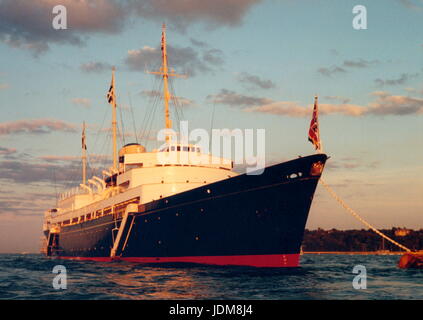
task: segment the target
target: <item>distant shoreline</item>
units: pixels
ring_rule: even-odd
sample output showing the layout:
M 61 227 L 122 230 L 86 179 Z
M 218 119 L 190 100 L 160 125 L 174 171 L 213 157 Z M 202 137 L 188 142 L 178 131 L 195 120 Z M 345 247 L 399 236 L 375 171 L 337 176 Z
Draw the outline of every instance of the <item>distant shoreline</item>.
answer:
M 406 252 L 385 252 L 371 251 L 367 251 L 363 252 L 357 251 L 348 252 L 344 251 L 315 251 L 317 252 L 309 251 L 304 251 L 303 254 L 319 254 L 317 255 L 324 254 L 344 255 L 402 255 Z

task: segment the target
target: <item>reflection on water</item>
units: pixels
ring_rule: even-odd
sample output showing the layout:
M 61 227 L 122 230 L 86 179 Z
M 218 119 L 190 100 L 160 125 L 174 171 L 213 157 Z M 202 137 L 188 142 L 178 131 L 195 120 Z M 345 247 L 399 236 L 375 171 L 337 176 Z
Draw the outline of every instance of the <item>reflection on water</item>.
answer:
M 189 264 L 146 265 L 124 262 L 95 262 L 49 259 L 39 255 L 0 255 L 0 298 L 7 299 L 423 299 L 423 272 L 419 270 L 403 270 L 396 267 L 398 256 L 322 255 L 302 255 L 300 268 L 284 269 L 264 269 L 258 268 L 205 266 Z M 67 289 L 58 291 L 52 288 L 52 281 L 55 275 L 51 271 L 56 264 L 63 264 L 67 270 Z M 367 268 L 367 290 L 355 290 L 352 286 L 352 280 L 356 275 L 352 273 L 353 267 L 360 264 Z

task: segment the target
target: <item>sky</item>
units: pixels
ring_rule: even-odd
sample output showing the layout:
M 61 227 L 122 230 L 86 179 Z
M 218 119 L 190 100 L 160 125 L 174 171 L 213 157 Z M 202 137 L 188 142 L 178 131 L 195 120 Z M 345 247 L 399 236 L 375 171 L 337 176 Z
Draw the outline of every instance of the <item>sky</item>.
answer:
M 56 206 L 56 194 L 80 183 L 81 123 L 87 123 L 87 142 L 91 169 L 103 168 L 111 158 L 110 126 L 111 110 L 105 98 L 110 83 L 112 66 L 116 66 L 116 86 L 121 145 L 137 139 L 150 150 L 156 146 L 152 140 L 164 122 L 162 108 L 155 103 L 154 92 L 160 89 L 159 79 L 145 72 L 157 70 L 160 63 L 161 23 L 166 23 L 170 67 L 188 77 L 171 79 L 175 97 L 179 97 L 180 107 L 170 111 L 175 125 L 179 119 L 189 120 L 190 128 L 266 129 L 266 163 L 275 163 L 315 153 L 307 138 L 314 95 L 319 97 L 321 139 L 326 153 L 330 156 L 323 177 L 347 203 L 377 228 L 405 227 L 415 229 L 423 228 L 423 36 L 423 0 L 374 0 L 370 1 L 322 0 L 220 0 L 208 1 L 182 0 L 90 0 L 0 0 L 0 252 L 35 252 L 39 249 L 44 210 Z M 309 229 L 321 228 L 355 229 L 363 227 L 332 199 L 322 187 L 318 186 L 307 225 Z M 59 4 L 67 8 L 67 29 L 54 30 L 52 8 Z M 367 29 L 353 29 L 353 7 L 364 5 L 367 13 Z

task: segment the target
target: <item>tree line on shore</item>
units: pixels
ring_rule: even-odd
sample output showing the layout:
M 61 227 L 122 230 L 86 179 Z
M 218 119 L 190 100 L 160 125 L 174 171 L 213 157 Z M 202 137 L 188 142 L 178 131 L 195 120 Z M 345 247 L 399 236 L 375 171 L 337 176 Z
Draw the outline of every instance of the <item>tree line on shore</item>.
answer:
M 320 229 L 314 230 L 305 230 L 303 243 L 302 247 L 303 251 L 340 251 L 344 252 L 359 251 L 364 252 L 385 250 L 394 251 L 403 251 L 390 242 L 384 239 L 371 230 L 339 230 L 335 229 L 327 230 Z M 379 230 L 384 234 L 403 245 L 412 250 L 423 250 L 423 229 L 417 230 L 410 230 L 398 228 Z

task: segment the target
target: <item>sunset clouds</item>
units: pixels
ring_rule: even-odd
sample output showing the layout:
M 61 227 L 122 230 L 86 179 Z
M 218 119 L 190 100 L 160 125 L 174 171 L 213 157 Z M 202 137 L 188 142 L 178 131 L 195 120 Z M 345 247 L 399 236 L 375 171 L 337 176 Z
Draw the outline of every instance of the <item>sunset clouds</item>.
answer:
M 49 119 L 30 119 L 28 120 L 19 120 L 8 122 L 0 122 L 0 136 L 4 135 L 17 134 L 42 134 L 49 133 L 55 131 L 72 132 L 76 132 L 76 126 L 61 120 Z
M 86 37 L 98 34 L 114 34 L 122 32 L 131 19 L 146 19 L 158 22 L 166 21 L 180 31 L 184 32 L 189 25 L 195 23 L 202 23 L 207 26 L 215 28 L 222 26 L 236 26 L 241 24 L 244 16 L 252 6 L 261 1 L 257 0 L 217 0 L 213 1 L 177 0 L 170 1 L 160 0 L 86 0 L 82 1 L 68 0 L 63 0 L 59 3 L 55 0 L 1 0 L 0 5 L 0 41 L 12 47 L 28 50 L 37 55 L 47 51 L 51 44 L 64 44 L 82 46 L 86 44 Z M 59 31 L 52 28 L 53 15 L 52 8 L 59 4 L 66 7 L 68 16 L 68 29 Z
M 326 103 L 321 100 L 319 104 L 319 114 L 324 115 L 338 114 L 355 117 L 369 115 L 380 116 L 388 115 L 395 116 L 402 116 L 414 114 L 418 115 L 423 114 L 423 99 L 419 98 L 397 95 L 393 95 L 388 92 L 376 91 L 371 94 L 375 99 L 366 105 L 353 104 L 349 103 L 350 99 L 340 97 L 332 96 L 327 97 L 327 100 L 342 100 L 343 103 L 336 104 Z M 268 98 L 251 96 L 237 93 L 233 91 L 223 89 L 217 94 L 208 96 L 209 101 L 216 103 L 239 108 L 246 112 L 253 112 L 293 117 L 309 117 L 312 109 L 312 104 L 305 106 L 293 101 L 275 101 Z
M 219 66 L 223 64 L 223 54 L 221 50 L 215 49 L 206 49 L 201 52 L 191 47 L 184 47 L 169 45 L 167 47 L 169 65 L 176 68 L 182 72 L 190 76 L 194 76 L 200 72 L 209 72 L 214 70 Z M 124 62 L 130 71 L 144 71 L 160 65 L 161 57 L 160 47 L 153 47 L 145 46 L 139 49 L 129 50 Z

